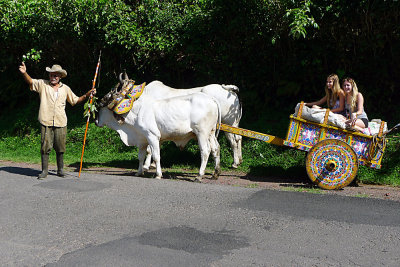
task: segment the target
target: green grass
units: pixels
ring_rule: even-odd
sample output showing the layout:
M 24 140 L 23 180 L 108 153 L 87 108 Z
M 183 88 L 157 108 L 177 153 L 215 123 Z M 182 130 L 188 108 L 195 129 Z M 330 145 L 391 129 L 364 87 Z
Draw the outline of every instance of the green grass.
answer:
M 252 183 L 245 186 L 247 188 L 257 188 L 260 186 L 256 183 Z
M 260 181 L 264 179 L 274 179 L 290 184 L 291 179 L 309 181 L 305 169 L 305 152 L 290 148 L 277 146 L 243 137 L 243 163 L 237 170 L 247 173 L 249 177 L 259 177 Z M 115 167 L 136 170 L 138 165 L 137 147 L 128 147 L 123 144 L 116 132 L 110 129 L 97 127 L 90 122 L 88 131 L 83 164 L 83 168 L 100 167 Z M 2 132 L 0 139 L 0 159 L 20 162 L 35 163 L 40 163 L 40 134 L 38 130 L 38 125 L 21 122 L 6 132 Z M 357 178 L 361 183 L 400 186 L 400 139 L 392 137 L 389 141 L 382 163 L 382 169 L 378 170 L 360 166 Z M 171 173 L 197 173 L 200 163 L 199 150 L 196 141 L 191 141 L 182 152 L 171 142 L 163 143 L 161 151 L 161 162 L 163 169 Z M 68 129 L 67 142 L 67 150 L 65 154 L 65 165 L 79 168 L 82 150 L 82 144 L 86 125 L 82 123 L 74 125 Z M 254 123 L 244 127 L 253 130 L 283 137 L 287 128 L 288 120 L 278 118 L 273 121 L 269 121 L 265 118 L 261 118 L 259 123 Z M 230 148 L 224 134 L 220 134 L 219 140 L 221 147 L 221 166 L 223 170 L 229 170 L 233 161 Z M 206 170 L 211 173 L 213 169 L 214 163 L 211 156 Z M 53 150 L 50 156 L 50 163 L 55 165 L 55 153 Z M 262 123 L 264 119 L 269 123 Z
M 352 197 L 364 198 L 368 198 L 371 197 L 367 194 L 365 194 L 359 193 L 361 194 L 357 194 Z
M 323 189 L 317 187 L 311 186 L 313 187 L 307 187 L 301 186 L 297 187 L 289 186 L 285 186 L 287 187 L 282 187 L 283 192 L 284 191 L 295 192 L 304 192 L 316 194 L 323 194 L 325 193 Z

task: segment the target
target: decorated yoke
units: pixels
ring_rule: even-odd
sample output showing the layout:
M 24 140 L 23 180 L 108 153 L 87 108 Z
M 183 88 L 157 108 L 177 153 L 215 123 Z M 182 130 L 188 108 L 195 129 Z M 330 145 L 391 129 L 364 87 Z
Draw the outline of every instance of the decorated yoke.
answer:
M 142 94 L 144 90 L 146 84 L 145 82 L 139 85 L 134 86 L 134 81 L 132 80 L 128 82 L 126 86 L 122 88 L 120 93 L 114 96 L 114 98 L 108 106 L 108 108 L 118 115 L 124 114 L 128 112 L 132 109 L 134 101 L 138 99 Z

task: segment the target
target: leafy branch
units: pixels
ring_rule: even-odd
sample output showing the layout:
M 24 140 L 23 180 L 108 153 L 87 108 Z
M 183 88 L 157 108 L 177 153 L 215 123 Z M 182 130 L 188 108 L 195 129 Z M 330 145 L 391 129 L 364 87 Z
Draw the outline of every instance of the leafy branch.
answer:
M 42 50 L 37 50 L 34 48 L 32 48 L 27 54 L 23 55 L 22 59 L 23 59 L 24 63 L 25 62 L 29 60 L 30 60 L 34 62 L 38 62 L 41 58 L 41 56 Z
M 294 39 L 298 39 L 301 37 L 306 38 L 307 31 L 306 28 L 311 27 L 318 29 L 319 25 L 316 23 L 314 18 L 311 14 L 310 7 L 312 3 L 311 0 L 304 0 L 301 7 L 290 9 L 288 9 L 286 13 L 286 17 L 294 19 L 293 20 L 289 26 L 290 26 L 290 30 L 289 35 L 293 37 Z
M 94 96 L 93 97 L 92 103 L 90 103 L 90 98 L 84 105 L 84 117 L 90 117 L 91 114 L 94 119 L 95 119 L 95 114 L 97 111 L 96 103 L 98 98 Z

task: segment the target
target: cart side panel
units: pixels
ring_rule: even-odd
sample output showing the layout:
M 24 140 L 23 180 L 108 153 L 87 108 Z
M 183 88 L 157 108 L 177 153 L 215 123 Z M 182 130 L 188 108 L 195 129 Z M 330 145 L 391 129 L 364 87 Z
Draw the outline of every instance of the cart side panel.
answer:
M 290 117 L 290 122 L 287 134 L 286 141 L 290 143 L 294 143 L 295 141 L 297 131 L 299 123 L 299 122 L 293 119 L 293 116 Z
M 338 130 L 330 128 L 329 127 L 326 131 L 325 138 L 323 139 L 337 139 L 346 142 L 347 138 L 347 134 L 345 132 Z
M 300 150 L 309 151 L 314 144 L 318 143 L 321 132 L 321 128 L 318 124 L 314 123 L 310 123 L 303 120 L 296 119 L 296 118 L 291 116 L 289 127 L 286 140 L 284 140 L 284 145 L 295 148 Z
M 370 160 L 369 153 L 369 149 L 372 144 L 372 138 L 367 138 L 359 136 L 353 136 L 352 140 L 349 143 L 356 153 L 359 158 L 360 164 L 371 167 L 372 168 L 380 169 L 381 167 L 381 162 L 383 157 L 384 149 L 382 151 L 378 151 L 378 153 L 371 159 Z
M 353 137 L 350 141 L 349 144 L 353 149 L 356 153 L 359 159 L 362 160 L 367 160 L 368 156 L 368 147 L 370 143 L 370 139 L 363 137 L 353 135 Z
M 297 142 L 299 145 L 299 149 L 308 151 L 313 146 L 317 143 L 319 142 L 319 140 L 322 129 L 320 126 L 314 124 L 306 123 L 302 123 L 300 128 L 299 130 L 299 134 Z

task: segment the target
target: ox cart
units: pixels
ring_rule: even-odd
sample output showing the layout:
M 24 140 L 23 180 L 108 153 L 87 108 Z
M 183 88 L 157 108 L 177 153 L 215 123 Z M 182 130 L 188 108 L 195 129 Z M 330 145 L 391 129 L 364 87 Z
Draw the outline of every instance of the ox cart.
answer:
M 286 139 L 245 129 L 234 127 L 224 124 L 219 125 L 221 130 L 259 140 L 276 145 L 283 146 L 287 146 L 308 152 L 306 159 L 306 168 L 308 176 L 313 183 L 324 189 L 339 189 L 345 187 L 353 181 L 357 174 L 358 168 L 360 164 L 373 168 L 380 169 L 381 163 L 386 145 L 384 129 L 385 122 L 381 122 L 378 134 L 371 136 L 361 133 L 344 129 L 328 124 L 328 120 L 329 110 L 326 110 L 325 117 L 323 123 L 318 123 L 306 120 L 301 117 L 304 104 L 303 101 L 296 116 L 290 114 L 290 121 Z

